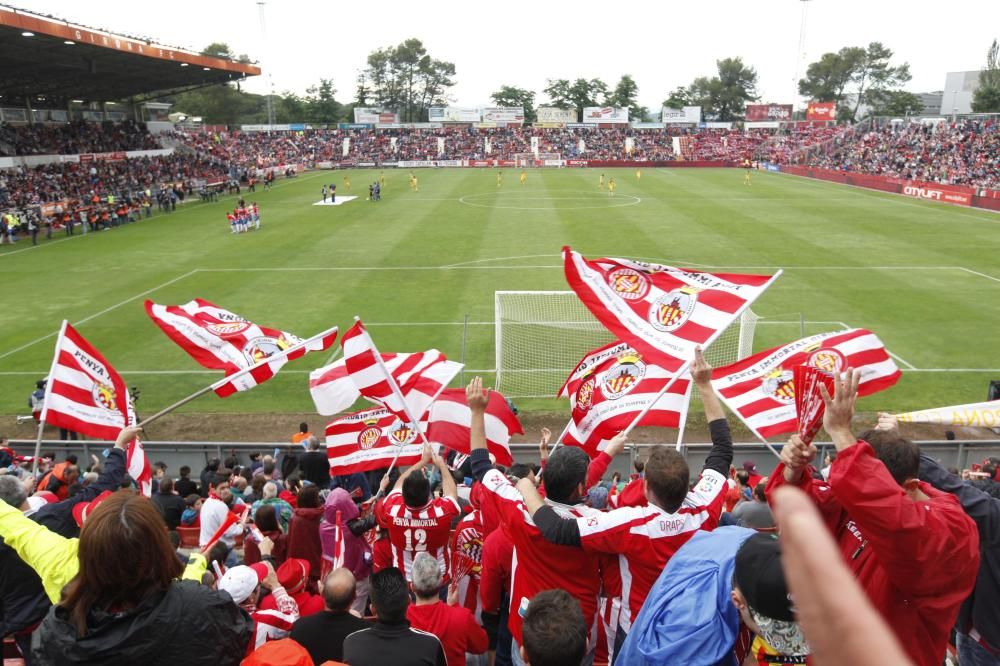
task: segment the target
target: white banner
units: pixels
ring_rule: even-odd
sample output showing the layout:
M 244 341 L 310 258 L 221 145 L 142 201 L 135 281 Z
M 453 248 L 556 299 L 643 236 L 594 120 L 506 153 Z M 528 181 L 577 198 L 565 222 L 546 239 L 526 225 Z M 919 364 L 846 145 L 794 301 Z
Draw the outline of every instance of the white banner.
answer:
M 597 124 L 612 123 L 627 124 L 629 120 L 628 108 L 608 107 L 585 107 L 583 111 L 583 123 L 590 124 Z
M 390 144 L 391 150 L 394 154 L 398 152 L 398 144 L 397 146 L 398 138 L 396 137 L 391 137 L 390 140 Z
M 344 137 L 342 144 L 342 156 L 346 158 L 349 154 L 350 148 L 350 137 Z
M 437 153 L 439 156 L 445 153 L 445 141 L 444 137 L 437 137 Z
M 572 109 L 562 109 L 551 107 L 541 107 L 537 109 L 537 116 L 536 123 L 575 123 L 577 119 L 576 111 Z
M 539 136 L 532 136 L 530 140 L 531 150 L 534 154 L 536 159 L 538 158 L 539 148 Z
M 1000 426 L 1000 400 L 986 402 L 928 409 L 896 415 L 897 420 L 901 423 L 922 423 L 951 426 L 982 427 L 996 428 Z
M 479 122 L 481 119 L 479 107 L 454 107 L 450 106 L 444 109 L 445 116 L 443 121 L 448 122 Z
M 482 121 L 488 122 L 520 124 L 524 122 L 524 109 L 521 107 L 484 107 L 482 110 Z
M 428 122 L 443 122 L 446 118 L 446 107 L 428 107 Z
M 382 124 L 399 123 L 399 118 L 397 113 L 376 108 L 370 108 L 356 107 L 354 110 L 354 122 L 358 124 Z
M 673 123 L 696 124 L 701 121 L 701 106 L 685 106 L 679 109 L 663 106 L 661 113 L 661 118 L 663 123 Z

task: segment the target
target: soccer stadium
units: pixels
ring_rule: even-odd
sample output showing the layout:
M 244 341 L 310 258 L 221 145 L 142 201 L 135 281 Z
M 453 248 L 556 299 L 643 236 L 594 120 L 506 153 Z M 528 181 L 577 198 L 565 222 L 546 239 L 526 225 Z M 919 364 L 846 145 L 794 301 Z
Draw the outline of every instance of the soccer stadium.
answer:
M 0 624 L 5 664 L 564 665 L 1000 664 L 1000 348 L 991 332 L 1000 329 L 1000 60 L 998 8 L 977 7 L 969 34 L 930 57 L 916 25 L 886 28 L 886 42 L 872 41 L 824 2 L 782 2 L 781 26 L 747 19 L 790 51 L 780 58 L 725 27 L 663 45 L 708 66 L 652 67 L 635 42 L 610 42 L 606 59 L 622 78 L 573 78 L 591 65 L 546 53 L 505 55 L 503 77 L 456 26 L 421 16 L 333 40 L 334 67 L 307 64 L 313 26 L 292 27 L 278 3 L 242 3 L 231 24 L 186 1 L 171 19 L 55 0 L 27 8 L 0 5 L 0 475 Z M 559 13 L 559 26 L 598 39 L 592 20 Z M 537 77 L 531 62 L 573 77 Z M 202 34 L 222 38 L 198 50 Z

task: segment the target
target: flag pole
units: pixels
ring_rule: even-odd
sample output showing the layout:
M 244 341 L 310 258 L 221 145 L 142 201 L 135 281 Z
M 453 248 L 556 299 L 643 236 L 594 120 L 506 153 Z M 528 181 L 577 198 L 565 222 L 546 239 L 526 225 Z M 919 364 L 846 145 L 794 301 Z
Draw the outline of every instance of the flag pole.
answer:
M 375 358 L 377 364 L 384 375 L 395 397 L 400 401 L 403 406 L 403 411 L 417 432 L 421 441 L 429 446 L 429 443 L 424 434 L 421 428 L 420 423 L 413 415 L 408 404 L 405 399 L 393 376 L 386 367 L 383 361 L 380 353 L 366 328 L 362 324 L 362 328 Z M 361 323 L 360 317 L 354 316 L 354 322 Z M 401 450 L 400 446 L 396 454 L 397 459 Z
M 169 413 L 207 393 L 215 390 L 221 386 L 253 372 L 254 370 L 287 356 L 314 341 L 337 331 L 339 327 L 332 327 L 299 343 L 277 354 L 265 358 L 254 365 L 227 376 L 213 383 L 178 401 L 141 421 L 137 426 L 141 428 Z
M 676 451 L 681 452 L 683 447 L 683 439 L 686 427 L 686 420 L 688 415 L 693 382 L 689 383 L 688 390 L 684 400 L 680 418 L 677 438 L 676 443 Z
M 50 370 L 46 378 L 46 386 L 43 399 L 43 405 L 42 410 L 39 416 L 39 422 L 34 451 L 34 459 L 32 463 L 32 476 L 37 473 L 38 462 L 40 455 L 40 449 L 48 408 L 49 400 L 51 393 L 52 383 L 51 378 L 53 377 L 58 360 L 68 321 L 64 319 L 61 325 L 56 344 L 52 362 L 50 366 Z
M 692 361 L 688 359 L 670 380 L 644 408 L 628 427 L 622 433 L 628 435 L 633 428 L 637 426 L 640 420 L 646 416 L 653 406 L 682 374 L 689 369 Z M 754 298 L 746 300 L 733 315 L 730 325 L 741 317 L 744 311 L 748 309 L 756 299 L 768 289 L 782 274 L 783 270 L 779 269 L 762 287 Z M 717 329 L 701 346 L 705 350 L 723 333 L 724 328 Z

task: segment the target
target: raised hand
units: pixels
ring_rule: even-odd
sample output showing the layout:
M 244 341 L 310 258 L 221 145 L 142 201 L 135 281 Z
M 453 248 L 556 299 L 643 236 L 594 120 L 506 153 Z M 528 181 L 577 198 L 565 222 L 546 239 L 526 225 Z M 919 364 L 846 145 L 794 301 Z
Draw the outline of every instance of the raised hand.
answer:
M 839 450 L 844 447 L 838 439 L 846 442 L 850 433 L 851 423 L 858 394 L 858 386 L 860 379 L 860 370 L 847 368 L 842 377 L 834 374 L 834 393 L 831 397 L 824 384 L 820 383 L 819 389 L 825 405 L 824 422 L 824 428 Z M 854 443 L 853 436 L 851 436 L 849 445 Z
M 898 422 L 895 416 L 891 414 L 883 412 L 878 413 L 878 422 L 874 430 L 894 431 L 898 431 Z
M 786 468 L 796 472 L 800 471 L 813 462 L 817 454 L 817 448 L 811 444 L 806 444 L 797 434 L 792 436 L 781 450 L 780 459 L 784 463 Z
M 477 376 L 471 380 L 466 390 L 467 403 L 471 411 L 482 413 L 486 411 L 489 399 L 490 389 L 483 390 L 482 378 Z
M 545 462 L 548 458 L 549 452 L 549 443 L 551 439 L 551 432 L 548 428 L 544 427 L 541 430 L 541 437 L 539 447 L 540 459 Z
M 695 347 L 694 355 L 694 359 L 690 370 L 693 380 L 697 385 L 702 386 L 709 384 L 713 368 L 705 359 L 701 347 Z
M 126 449 L 129 443 L 133 441 L 143 430 L 143 428 L 133 425 L 124 428 L 120 431 L 115 444 L 115 448 Z

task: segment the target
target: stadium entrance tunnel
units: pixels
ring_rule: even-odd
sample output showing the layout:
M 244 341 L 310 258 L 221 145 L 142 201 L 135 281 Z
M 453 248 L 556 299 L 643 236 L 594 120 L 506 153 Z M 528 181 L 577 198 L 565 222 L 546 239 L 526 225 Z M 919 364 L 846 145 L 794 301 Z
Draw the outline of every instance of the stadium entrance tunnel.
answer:
M 579 191 L 531 192 L 491 192 L 461 196 L 459 203 L 475 207 L 495 209 L 552 211 L 615 208 L 631 206 L 641 203 L 642 199 L 638 196 L 622 194 L 610 196 L 605 192 Z

